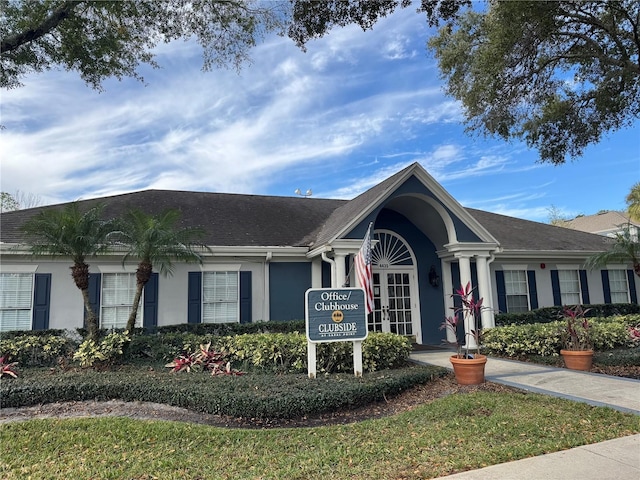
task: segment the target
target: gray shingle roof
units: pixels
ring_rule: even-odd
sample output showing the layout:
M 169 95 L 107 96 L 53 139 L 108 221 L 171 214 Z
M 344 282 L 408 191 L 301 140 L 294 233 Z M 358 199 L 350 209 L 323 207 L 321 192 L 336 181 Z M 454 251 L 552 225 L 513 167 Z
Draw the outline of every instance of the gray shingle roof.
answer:
M 601 251 L 607 248 L 606 239 L 601 236 L 542 223 L 525 220 L 469 208 L 465 209 L 474 217 L 497 239 L 504 250 L 525 250 L 538 251 L 545 250 L 568 251 Z
M 345 226 L 350 221 L 361 214 L 363 210 L 370 206 L 375 200 L 386 193 L 393 186 L 397 179 L 403 176 L 405 172 L 414 167 L 411 165 L 395 174 L 339 207 L 332 213 L 315 237 L 315 245 L 321 245 L 335 237 Z
M 89 206 L 102 202 L 106 204 L 105 213 L 107 217 L 116 217 L 133 207 L 149 213 L 159 213 L 168 208 L 175 208 L 181 211 L 181 225 L 204 228 L 206 235 L 203 241 L 210 246 L 286 246 L 309 247 L 321 245 L 334 237 L 349 223 L 392 187 L 396 179 L 403 174 L 403 170 L 350 201 L 310 198 L 265 196 L 161 190 L 149 190 L 80 202 Z M 607 248 L 602 236 L 472 209 L 466 210 L 497 239 L 505 250 L 601 251 Z M 56 208 L 60 206 L 48 206 L 0 214 L 0 241 L 7 243 L 19 243 L 22 239 L 20 227 L 28 218 L 46 208 Z
M 169 208 L 177 208 L 181 213 L 181 225 L 204 228 L 206 235 L 202 240 L 209 246 L 308 246 L 310 235 L 319 228 L 334 210 L 346 202 L 342 200 L 313 199 L 303 198 L 159 190 L 147 190 L 138 192 L 79 202 L 88 206 L 102 202 L 106 204 L 105 217 L 117 217 L 130 208 L 136 208 L 151 214 L 159 213 Z M 0 241 L 7 243 L 18 243 L 22 238 L 20 227 L 26 220 L 45 208 L 56 208 L 56 205 L 6 213 L 0 216 Z

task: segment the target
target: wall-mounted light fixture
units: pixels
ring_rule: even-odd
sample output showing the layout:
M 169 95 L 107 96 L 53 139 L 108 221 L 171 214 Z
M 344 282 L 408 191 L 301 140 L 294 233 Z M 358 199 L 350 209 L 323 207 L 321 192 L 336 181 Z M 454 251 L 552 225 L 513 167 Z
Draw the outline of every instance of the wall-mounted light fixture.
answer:
M 432 265 L 429 272 L 428 276 L 429 282 L 432 287 L 437 288 L 439 285 L 440 280 L 440 276 L 437 273 L 434 266 Z

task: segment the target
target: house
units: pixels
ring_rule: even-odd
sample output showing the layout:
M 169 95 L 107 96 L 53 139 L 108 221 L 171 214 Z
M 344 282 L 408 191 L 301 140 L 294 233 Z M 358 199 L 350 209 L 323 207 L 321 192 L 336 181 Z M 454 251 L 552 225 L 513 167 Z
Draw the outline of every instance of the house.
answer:
M 562 223 L 564 227 L 611 237 L 615 237 L 616 233 L 622 233 L 624 229 L 628 226 L 631 234 L 634 238 L 638 238 L 638 233 L 640 233 L 640 224 L 631 220 L 628 214 L 618 211 L 602 211 L 593 215 L 582 215 Z
M 630 265 L 610 265 L 600 271 L 586 271 L 582 266 L 587 257 L 606 248 L 609 240 L 602 236 L 463 207 L 416 162 L 353 199 L 341 200 L 175 191 L 150 190 L 84 201 L 89 207 L 99 201 L 106 204 L 105 214 L 114 217 L 133 207 L 155 214 L 171 207 L 181 210 L 183 226 L 202 226 L 206 232 L 204 242 L 210 247 L 203 264 L 179 264 L 169 278 L 155 274 L 145 288 L 138 324 L 149 327 L 189 322 L 246 322 L 303 319 L 305 291 L 312 287 L 357 286 L 352 266 L 370 222 L 374 229 L 373 266 L 375 310 L 369 318 L 369 329 L 414 336 L 418 343 L 439 345 L 445 334 L 439 327 L 450 312 L 453 288 L 471 281 L 488 307 L 481 316 L 484 328 L 494 326 L 494 312 L 520 312 L 546 306 L 583 303 L 637 303 L 639 290 Z M 50 206 L 1 214 L 0 242 L 0 329 L 71 329 L 83 326 L 83 300 L 69 275 L 70 259 L 32 257 L 19 228 L 29 217 Z M 121 256 L 114 252 L 90 259 L 90 299 L 104 329 L 125 325 L 135 286 L 135 261 L 122 265 Z

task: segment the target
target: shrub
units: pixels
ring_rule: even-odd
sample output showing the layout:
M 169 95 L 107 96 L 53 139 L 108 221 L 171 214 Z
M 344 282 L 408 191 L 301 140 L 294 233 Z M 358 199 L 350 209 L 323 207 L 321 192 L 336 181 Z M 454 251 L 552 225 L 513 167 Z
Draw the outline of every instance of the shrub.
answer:
M 305 320 L 294 320 L 292 321 L 265 321 L 241 324 L 237 323 L 208 324 L 204 323 L 191 324 L 187 323 L 157 327 L 147 330 L 148 333 L 158 333 L 162 334 L 171 333 L 191 333 L 197 335 L 228 336 L 248 334 L 267 333 L 282 333 L 305 332 Z
M 13 339 L 17 337 L 32 336 L 38 337 L 39 336 L 49 337 L 50 336 L 62 337 L 67 336 L 67 332 L 65 330 L 57 329 L 48 329 L 44 330 L 21 330 L 9 331 L 0 333 L 0 340 L 8 340 Z
M 109 364 L 114 362 L 123 355 L 123 351 L 124 345 L 131 341 L 127 331 L 123 332 L 113 332 L 105 336 L 98 344 L 93 340 L 85 340 L 74 354 L 73 359 L 79 362 L 82 367 L 91 367 L 98 363 L 102 363 Z
M 0 355 L 5 356 L 17 362 L 23 366 L 51 366 L 56 364 L 60 357 L 68 357 L 77 345 L 70 339 L 63 335 L 55 333 L 31 335 L 33 334 L 12 335 L 7 338 L 0 339 Z
M 563 347 L 561 335 L 566 326 L 562 320 L 546 323 L 502 326 L 484 330 L 484 337 L 483 344 L 489 353 L 514 357 L 529 355 L 551 356 L 559 354 L 559 350 Z M 639 315 L 624 315 L 605 318 L 594 318 L 590 319 L 591 327 L 591 334 L 594 350 L 599 351 L 608 350 L 621 347 L 628 347 L 632 345 L 632 341 L 628 333 L 628 327 L 639 320 Z
M 495 315 L 495 322 L 496 326 L 502 326 L 516 324 L 524 324 L 547 323 L 556 321 L 562 317 L 565 306 L 551 306 L 537 309 L 532 311 L 520 313 L 500 313 Z M 596 304 L 592 305 L 583 305 L 584 308 L 589 310 L 587 317 L 608 317 L 624 315 L 640 314 L 640 305 L 636 304 Z
M 268 334 L 242 335 L 218 339 L 217 348 L 229 352 L 234 361 L 247 364 L 257 368 L 273 371 L 302 372 L 307 370 L 307 337 L 300 333 L 290 333 L 288 334 Z M 363 342 L 363 368 L 366 373 L 401 366 L 408 358 L 411 348 L 409 340 L 403 336 L 387 333 L 372 333 Z M 353 371 L 353 348 L 351 342 L 331 342 L 318 344 L 317 351 L 317 371 L 333 373 Z
M 256 375 L 211 377 L 208 373 L 201 372 L 190 375 L 171 375 L 164 372 L 149 371 L 141 372 L 116 371 L 98 372 L 87 370 L 28 378 L 28 373 L 10 382 L 0 382 L 0 399 L 2 408 L 34 405 L 51 402 L 118 399 L 125 401 L 141 401 L 161 403 L 205 413 L 251 418 L 294 418 L 343 409 L 353 408 L 388 398 L 414 386 L 427 383 L 435 378 L 445 374 L 447 370 L 436 367 L 413 367 L 367 374 L 357 379 L 351 374 L 341 374 L 326 376 L 311 380 L 305 375 Z
M 299 333 L 274 333 L 270 334 L 249 334 L 223 337 L 216 340 L 216 348 L 228 352 L 233 360 L 242 364 L 246 364 L 256 368 L 272 371 L 293 372 L 300 372 L 306 370 L 306 337 Z

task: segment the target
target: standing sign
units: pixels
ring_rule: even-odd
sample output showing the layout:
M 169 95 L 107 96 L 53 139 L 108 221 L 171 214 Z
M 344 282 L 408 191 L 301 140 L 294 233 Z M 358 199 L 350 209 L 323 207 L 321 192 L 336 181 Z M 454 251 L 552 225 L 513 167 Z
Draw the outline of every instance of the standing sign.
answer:
M 308 344 L 308 356 L 309 376 L 314 378 L 316 369 L 315 344 L 328 342 L 349 341 L 354 342 L 354 371 L 356 376 L 362 376 L 362 342 L 368 335 L 365 298 L 364 290 L 360 288 L 340 288 L 338 289 L 309 289 L 306 293 L 305 311 L 306 329 Z

